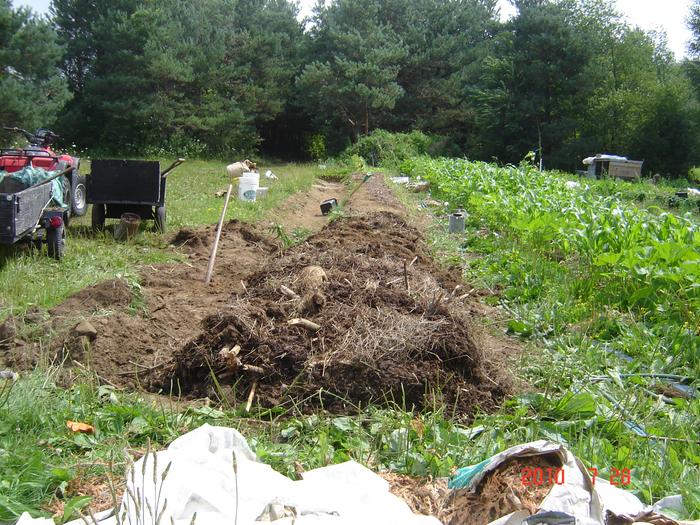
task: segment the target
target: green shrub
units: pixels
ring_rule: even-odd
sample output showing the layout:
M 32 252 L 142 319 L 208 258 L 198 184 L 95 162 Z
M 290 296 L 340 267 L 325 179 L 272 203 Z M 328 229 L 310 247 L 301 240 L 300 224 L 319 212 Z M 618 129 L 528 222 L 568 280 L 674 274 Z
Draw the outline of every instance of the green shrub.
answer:
M 307 144 L 307 150 L 313 160 L 318 161 L 325 159 L 327 154 L 326 141 L 325 136 L 320 133 L 316 133 L 309 137 Z
M 144 151 L 147 157 L 169 157 L 173 156 L 189 158 L 203 158 L 207 152 L 207 145 L 203 142 L 196 138 L 189 136 L 183 132 L 179 131 L 172 134 L 167 141 L 157 146 L 153 145 L 146 147 Z
M 384 166 L 394 168 L 399 168 L 401 163 L 413 157 L 425 155 L 433 156 L 442 155 L 453 152 L 456 148 L 454 144 L 444 137 L 426 134 L 420 131 L 413 131 L 409 133 L 394 133 L 384 130 L 376 130 L 368 135 L 362 137 L 345 151 L 343 155 L 348 156 L 356 155 L 362 157 L 371 166 Z
M 689 172 L 688 177 L 691 182 L 698 184 L 700 184 L 700 167 L 694 167 L 689 170 Z

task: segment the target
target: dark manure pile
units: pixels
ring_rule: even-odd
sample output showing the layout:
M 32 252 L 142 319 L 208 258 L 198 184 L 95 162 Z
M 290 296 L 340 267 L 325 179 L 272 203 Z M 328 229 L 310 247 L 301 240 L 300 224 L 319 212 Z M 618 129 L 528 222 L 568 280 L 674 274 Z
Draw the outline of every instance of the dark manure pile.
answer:
M 496 407 L 507 391 L 507 380 L 480 344 L 480 340 L 469 319 L 468 295 L 456 279 L 435 267 L 419 232 L 391 212 L 363 216 L 337 219 L 307 241 L 271 258 L 263 269 L 246 279 L 246 292 L 232 297 L 229 306 L 204 319 L 202 331 L 175 354 L 174 366 L 163 374 L 163 387 L 194 396 L 224 396 L 237 403 L 252 400 L 254 405 L 314 410 L 322 408 L 332 412 L 351 412 L 369 404 L 397 404 L 408 409 L 444 409 L 467 418 L 477 407 L 486 410 Z

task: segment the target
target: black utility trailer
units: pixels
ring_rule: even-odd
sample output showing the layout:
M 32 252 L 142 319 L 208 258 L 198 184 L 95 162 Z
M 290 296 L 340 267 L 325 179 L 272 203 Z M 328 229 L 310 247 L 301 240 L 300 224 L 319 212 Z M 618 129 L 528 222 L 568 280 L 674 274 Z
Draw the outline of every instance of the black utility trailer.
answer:
M 92 206 L 92 227 L 97 231 L 103 230 L 106 218 L 120 218 L 123 213 L 133 213 L 140 216 L 142 220 L 154 220 L 156 229 L 163 232 L 166 226 L 166 209 L 165 205 L 166 187 L 166 178 L 171 171 L 184 162 L 184 159 L 179 159 L 161 173 L 159 162 L 138 160 L 92 160 L 90 175 L 87 179 L 87 200 Z
M 52 206 L 52 186 L 49 179 L 36 185 L 25 188 L 19 188 L 8 176 L 0 184 L 0 244 L 10 245 L 21 242 L 28 242 L 39 248 L 43 243 L 47 245 L 48 255 L 56 259 L 61 259 L 65 250 L 65 226 L 69 211 L 69 207 Z M 65 175 L 65 171 L 51 178 Z

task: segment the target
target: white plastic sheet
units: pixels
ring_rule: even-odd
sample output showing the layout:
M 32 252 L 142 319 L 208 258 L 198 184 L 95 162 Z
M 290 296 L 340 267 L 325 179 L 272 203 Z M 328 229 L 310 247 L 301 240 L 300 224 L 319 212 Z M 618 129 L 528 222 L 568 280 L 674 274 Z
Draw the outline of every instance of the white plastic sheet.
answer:
M 352 461 L 305 472 L 301 481 L 293 481 L 257 460 L 243 436 L 234 429 L 205 425 L 173 441 L 167 449 L 140 459 L 127 476 L 127 491 L 118 510 L 122 525 L 191 525 L 194 516 L 194 525 L 250 525 L 264 523 L 280 525 L 439 525 L 437 518 L 414 515 L 404 501 L 389 493 L 389 484 L 364 466 Z M 680 496 L 666 497 L 653 507 L 645 505 L 629 492 L 618 488 L 598 478 L 594 487 L 585 466 L 563 446 L 543 440 L 513 447 L 478 465 L 462 490 L 474 490 L 488 473 L 510 458 L 555 453 L 561 460 L 566 482 L 554 486 L 540 506 L 540 512 L 559 512 L 574 517 L 576 525 L 605 525 L 607 513 L 633 518 L 652 512 L 663 514 L 665 509 L 683 510 Z M 535 525 L 540 522 L 526 511 L 519 511 L 493 521 L 490 525 Z M 34 519 L 25 513 L 16 525 L 51 525 L 53 521 L 42 518 Z M 116 525 L 117 519 L 112 511 L 97 516 L 98 525 Z M 700 522 L 672 522 L 681 525 L 700 525 Z M 85 525 L 81 519 L 67 525 Z M 555 523 L 544 519 L 540 523 Z
M 173 441 L 167 449 L 140 459 L 127 476 L 128 493 L 124 496 L 118 513 L 125 525 L 153 525 L 158 521 L 162 524 L 189 525 L 196 511 L 195 525 L 248 525 L 264 523 L 308 525 L 392 525 L 439 525 L 440 521 L 431 517 L 414 515 L 404 501 L 391 494 L 387 482 L 362 465 L 352 461 L 306 472 L 301 481 L 293 481 L 257 460 L 243 436 L 234 429 L 205 425 Z M 117 525 L 114 515 L 99 521 L 100 525 Z M 21 525 L 47 525 L 42 520 L 22 520 Z M 233 459 L 235 453 L 238 475 L 234 474 Z M 133 499 L 144 501 L 137 508 Z M 85 525 L 79 519 L 70 525 Z M 167 474 L 163 480 L 163 472 L 167 469 Z

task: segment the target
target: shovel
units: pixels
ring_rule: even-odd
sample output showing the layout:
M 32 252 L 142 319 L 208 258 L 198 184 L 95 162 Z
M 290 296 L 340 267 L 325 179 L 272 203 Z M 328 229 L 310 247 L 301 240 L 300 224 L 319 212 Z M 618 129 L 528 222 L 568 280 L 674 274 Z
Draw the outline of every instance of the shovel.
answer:
M 221 216 L 218 223 L 217 230 L 211 253 L 207 270 L 204 282 L 205 284 L 209 284 L 212 277 L 216 255 L 224 221 L 233 186 L 233 181 L 231 177 L 225 198 Z
M 186 159 L 182 158 L 178 158 L 177 160 L 173 162 L 170 166 L 163 171 L 161 173 L 161 178 L 167 178 L 167 177 L 174 169 L 180 165 L 185 162 Z
M 346 200 L 349 200 L 360 188 L 365 182 L 371 178 L 373 174 L 368 172 L 360 183 L 351 193 L 347 198 Z

